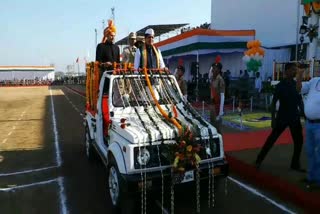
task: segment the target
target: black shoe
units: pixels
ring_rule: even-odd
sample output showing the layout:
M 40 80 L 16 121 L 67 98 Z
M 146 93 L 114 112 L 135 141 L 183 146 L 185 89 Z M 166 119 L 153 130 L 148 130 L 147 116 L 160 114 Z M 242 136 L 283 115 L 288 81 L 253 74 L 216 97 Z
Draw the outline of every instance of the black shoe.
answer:
M 307 171 L 299 166 L 291 166 L 290 168 L 293 170 L 298 171 L 296 172 L 306 173 Z

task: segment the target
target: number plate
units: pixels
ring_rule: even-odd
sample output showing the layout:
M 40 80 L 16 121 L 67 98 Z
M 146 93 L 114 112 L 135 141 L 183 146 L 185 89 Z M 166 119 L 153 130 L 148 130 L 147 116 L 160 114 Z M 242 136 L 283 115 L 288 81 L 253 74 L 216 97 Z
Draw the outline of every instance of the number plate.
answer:
M 190 182 L 194 180 L 194 171 L 193 170 L 191 171 L 187 171 L 185 172 L 183 180 L 180 182 L 183 183 Z

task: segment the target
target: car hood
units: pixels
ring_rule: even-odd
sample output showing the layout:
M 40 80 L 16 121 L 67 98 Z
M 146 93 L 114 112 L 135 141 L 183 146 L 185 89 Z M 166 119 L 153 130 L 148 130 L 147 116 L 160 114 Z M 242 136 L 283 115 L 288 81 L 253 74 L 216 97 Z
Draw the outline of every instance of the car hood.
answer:
M 112 130 L 127 140 L 131 143 L 137 144 L 142 143 L 148 143 L 161 141 L 168 140 L 174 140 L 178 135 L 178 129 L 172 124 L 168 121 L 165 120 L 155 108 L 150 108 L 139 112 L 139 116 L 136 114 L 130 114 L 122 115 L 122 117 L 114 118 L 112 122 Z M 202 138 L 217 135 L 216 129 L 210 124 L 200 117 L 200 115 L 195 112 L 190 112 L 185 109 L 181 106 L 176 105 L 179 111 L 177 119 L 182 122 L 188 126 L 198 126 L 198 130 L 200 130 L 200 134 Z

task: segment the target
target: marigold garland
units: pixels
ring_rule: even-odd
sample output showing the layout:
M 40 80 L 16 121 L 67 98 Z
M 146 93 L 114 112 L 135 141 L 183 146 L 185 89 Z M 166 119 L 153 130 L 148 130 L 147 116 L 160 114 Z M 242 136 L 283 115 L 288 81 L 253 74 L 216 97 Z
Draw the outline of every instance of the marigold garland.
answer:
M 173 149 L 175 151 L 173 164 L 173 168 L 174 172 L 181 174 L 185 174 L 185 171 L 190 170 L 197 169 L 201 160 L 200 156 L 198 155 L 201 150 L 202 150 L 202 146 L 201 145 L 197 143 L 195 137 L 198 135 L 195 133 L 195 129 L 184 126 L 183 127 L 183 135 L 178 138 L 177 143 Z

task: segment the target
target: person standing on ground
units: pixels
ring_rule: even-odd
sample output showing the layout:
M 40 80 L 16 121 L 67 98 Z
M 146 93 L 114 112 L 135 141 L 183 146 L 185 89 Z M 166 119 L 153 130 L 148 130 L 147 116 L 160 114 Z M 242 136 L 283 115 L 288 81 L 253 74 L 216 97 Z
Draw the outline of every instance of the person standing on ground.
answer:
M 223 77 L 225 84 L 225 97 L 228 98 L 229 98 L 230 94 L 229 93 L 230 77 L 230 71 L 228 70 L 225 72 L 224 73 Z
M 306 145 L 305 143 L 306 148 L 307 158 L 308 162 L 307 187 L 311 187 L 315 185 L 320 186 L 320 77 L 316 77 L 303 84 L 301 91 L 302 96 L 303 95 L 307 97 L 304 101 L 304 109 L 306 120 L 305 128 L 306 130 Z M 297 78 L 298 88 L 301 88 L 301 84 L 303 73 L 301 69 L 298 73 Z
M 209 72 L 210 83 L 211 99 L 212 103 L 210 111 L 210 121 L 216 128 L 219 133 L 221 133 L 222 119 L 222 117 L 224 113 L 223 108 L 224 108 L 225 90 L 225 83 L 221 75 L 222 71 L 222 65 L 220 62 L 220 57 L 218 56 L 215 63 L 213 63 Z
M 296 74 L 297 70 L 297 65 L 294 63 L 287 63 L 285 66 L 285 79 L 281 80 L 276 86 L 275 91 L 273 97 L 271 110 L 272 116 L 272 130 L 256 159 L 255 165 L 258 170 L 265 157 L 283 131 L 289 126 L 291 134 L 294 144 L 294 150 L 291 162 L 290 168 L 297 171 L 304 172 L 306 171 L 301 168 L 300 161 L 300 156 L 303 142 L 303 138 L 302 129 L 300 118 L 299 106 L 301 106 L 302 100 L 300 95 L 297 89 L 297 84 L 294 78 Z M 276 104 L 279 99 L 280 105 L 278 111 L 276 115 Z
M 260 76 L 260 72 L 256 72 L 255 85 L 255 90 L 258 95 L 261 93 L 262 87 L 262 81 Z
M 177 68 L 176 79 L 177 81 L 182 94 L 185 99 L 186 101 L 187 99 L 187 84 L 185 80 L 184 79 L 184 74 L 185 70 L 184 66 L 180 65 Z

